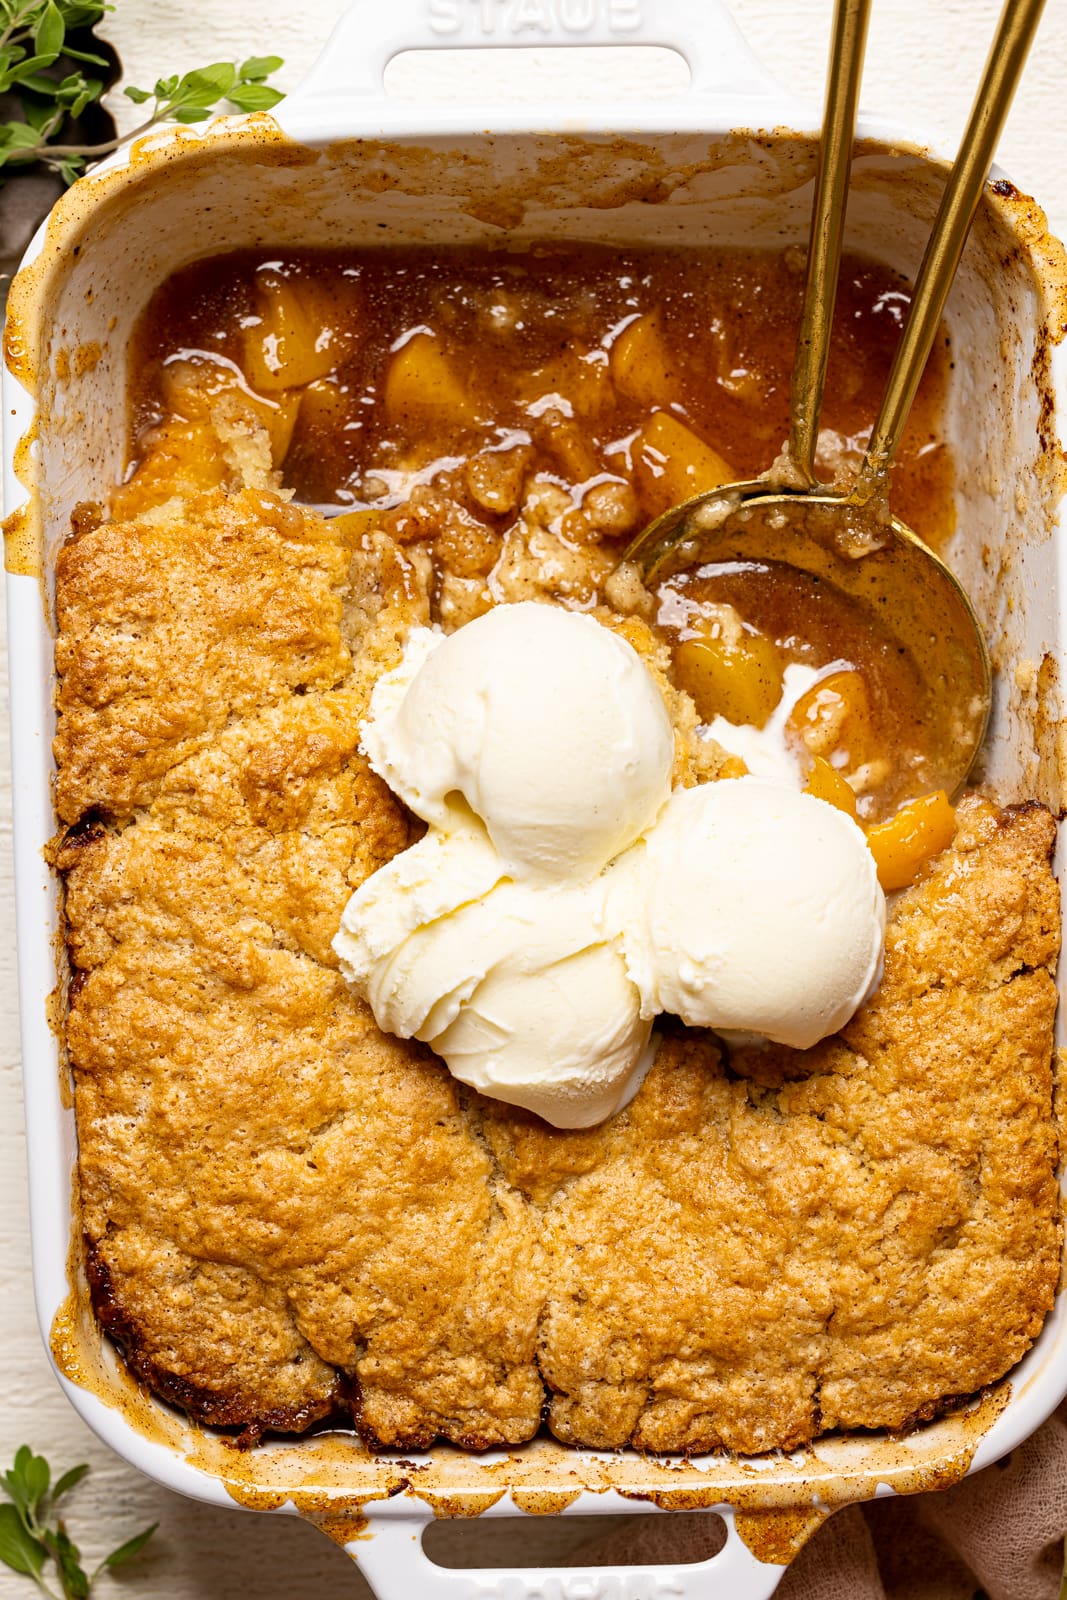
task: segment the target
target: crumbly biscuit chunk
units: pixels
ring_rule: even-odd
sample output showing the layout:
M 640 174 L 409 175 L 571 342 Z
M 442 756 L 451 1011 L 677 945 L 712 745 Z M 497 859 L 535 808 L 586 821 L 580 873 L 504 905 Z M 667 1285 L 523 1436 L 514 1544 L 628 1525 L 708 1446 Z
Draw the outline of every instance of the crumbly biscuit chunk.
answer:
M 250 1415 L 256 1416 L 259 1426 L 295 1432 L 336 1411 L 344 1396 L 338 1371 L 319 1357 L 296 1328 L 285 1295 L 245 1268 L 188 1255 L 156 1230 L 132 1226 L 113 1230 L 105 1245 L 89 1243 L 87 1267 L 97 1313 L 105 1329 L 121 1344 L 134 1375 L 199 1421 L 245 1428 Z
M 342 681 L 350 662 L 342 637 L 340 588 L 347 570 L 348 552 L 322 518 L 288 505 L 275 494 L 247 490 L 231 497 L 217 490 L 169 501 L 129 522 L 107 522 L 70 540 L 58 556 L 56 580 L 58 701 L 56 803 L 61 820 L 71 824 L 92 808 L 119 819 L 150 800 L 160 777 L 225 726 L 228 718 L 289 696 L 295 688 L 328 688 Z

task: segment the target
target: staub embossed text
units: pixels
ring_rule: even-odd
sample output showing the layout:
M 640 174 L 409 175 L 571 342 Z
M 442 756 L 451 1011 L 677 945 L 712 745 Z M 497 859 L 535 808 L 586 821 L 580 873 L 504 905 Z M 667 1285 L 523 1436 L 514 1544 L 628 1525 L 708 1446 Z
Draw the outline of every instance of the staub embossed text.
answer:
M 428 24 L 433 33 L 458 39 L 484 37 L 512 37 L 533 43 L 539 35 L 561 34 L 578 39 L 591 33 L 625 36 L 633 35 L 642 26 L 642 0 L 427 0 Z

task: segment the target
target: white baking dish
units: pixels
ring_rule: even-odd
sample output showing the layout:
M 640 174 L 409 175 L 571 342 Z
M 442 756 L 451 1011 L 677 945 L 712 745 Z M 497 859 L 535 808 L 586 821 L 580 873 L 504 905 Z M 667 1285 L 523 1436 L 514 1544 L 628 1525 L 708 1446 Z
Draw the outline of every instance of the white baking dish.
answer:
M 34 241 L 12 296 L 8 367 L 4 379 L 17 897 L 35 1279 L 39 1317 L 72 1404 L 114 1450 L 161 1483 L 205 1501 L 311 1513 L 330 1523 L 383 1597 L 520 1596 L 770 1595 L 790 1557 L 832 1507 L 876 1495 L 940 1486 L 999 1457 L 1040 1424 L 1067 1391 L 1067 1315 L 1062 1297 L 1032 1352 L 978 1407 L 895 1441 L 872 1436 L 821 1440 L 796 1456 L 668 1462 L 571 1450 L 547 1440 L 483 1457 L 436 1449 L 413 1462 L 368 1456 L 348 1434 L 324 1435 L 239 1455 L 138 1391 L 96 1338 L 68 1278 L 74 1130 L 50 1018 L 56 986 L 56 894 L 41 852 L 54 827 L 50 795 L 52 648 L 49 571 L 76 501 L 103 498 L 123 469 L 125 352 L 129 329 L 154 287 L 186 260 L 240 246 L 486 240 L 555 237 L 641 243 L 728 241 L 779 246 L 805 240 L 813 145 L 782 130 L 815 126 L 818 108 L 796 105 L 754 62 L 723 9 L 704 0 L 513 0 L 480 8 L 464 0 L 363 0 L 352 7 L 307 83 L 271 118 L 221 119 L 207 129 L 161 132 L 76 186 Z M 1059 487 L 1053 394 L 1067 383 L 1067 366 L 1052 340 L 1063 325 L 1064 272 L 1038 212 L 1002 181 L 988 191 L 948 313 L 956 352 L 949 412 L 961 471 L 955 560 L 1002 662 L 987 772 L 1006 801 L 1036 794 L 1058 808 L 1061 789 L 1057 738 L 1063 560 L 1054 532 Z M 521 44 L 665 44 L 685 56 L 693 78 L 688 95 L 669 102 L 425 108 L 388 100 L 382 73 L 398 49 Z M 729 1537 L 719 1556 L 699 1566 L 544 1573 L 458 1572 L 435 1567 L 422 1552 L 421 1531 L 434 1514 L 632 1511 L 635 1498 L 665 1508 L 715 1507 L 728 1519 Z M 942 168 L 899 129 L 867 121 L 855 170 L 848 244 L 913 275 L 936 203 Z

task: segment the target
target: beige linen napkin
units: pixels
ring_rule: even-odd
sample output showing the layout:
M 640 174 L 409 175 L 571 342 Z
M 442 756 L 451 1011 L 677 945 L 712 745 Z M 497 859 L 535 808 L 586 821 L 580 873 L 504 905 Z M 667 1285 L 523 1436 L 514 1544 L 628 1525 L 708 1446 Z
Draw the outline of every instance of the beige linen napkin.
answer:
M 949 1490 L 904 1498 L 896 1497 L 839 1512 L 824 1524 L 793 1563 L 778 1592 L 780 1600 L 972 1600 L 979 1594 L 991 1600 L 1058 1600 L 1067 1520 L 1067 1402 L 1048 1423 L 1007 1458 Z M 721 1531 L 716 1519 L 689 1514 L 648 1519 L 594 1540 L 573 1553 L 570 1564 L 668 1563 L 684 1556 L 706 1559 L 722 1545 Z M 714 1596 L 714 1581 L 708 1583 L 709 1600 Z

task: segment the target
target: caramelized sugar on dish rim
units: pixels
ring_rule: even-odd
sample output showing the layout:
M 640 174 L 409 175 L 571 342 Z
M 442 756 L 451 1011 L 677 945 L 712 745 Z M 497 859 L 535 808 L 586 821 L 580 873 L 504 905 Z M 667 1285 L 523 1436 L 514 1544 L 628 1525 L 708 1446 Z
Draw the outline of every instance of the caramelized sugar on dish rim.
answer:
M 737 250 L 615 251 L 547 246 L 524 252 L 380 250 L 348 253 L 237 254 L 188 266 L 162 287 L 142 320 L 134 361 L 131 468 L 142 468 L 117 495 L 113 515 L 136 514 L 152 491 L 153 459 L 217 485 L 224 470 L 207 444 L 220 394 L 268 430 L 274 467 L 300 500 L 351 520 L 354 532 L 381 524 L 403 547 L 436 527 L 434 555 L 454 580 L 440 586 L 437 621 L 454 628 L 502 598 L 507 529 L 532 479 L 567 497 L 546 528 L 545 542 L 563 574 L 554 600 L 584 609 L 627 588 L 609 576 L 636 531 L 674 504 L 758 472 L 777 453 L 788 430 L 789 382 L 803 281 L 802 256 Z M 691 696 L 702 724 L 775 730 L 798 761 L 809 791 L 850 813 L 866 830 L 885 889 L 903 888 L 953 837 L 953 810 L 941 778 L 958 732 L 941 716 L 924 650 L 945 653 L 939 640 L 917 636 L 861 594 L 761 555 L 752 512 L 743 541 L 695 567 L 667 562 L 638 601 L 670 650 L 674 682 Z M 841 277 L 817 465 L 826 480 L 853 470 L 862 452 L 908 305 L 907 285 L 883 267 L 846 257 Z M 939 425 L 951 353 L 944 333 L 935 346 L 893 473 L 891 507 L 936 551 L 953 531 L 952 462 Z M 806 668 L 803 693 L 785 696 L 789 667 Z M 747 770 L 736 756 L 726 773 Z

